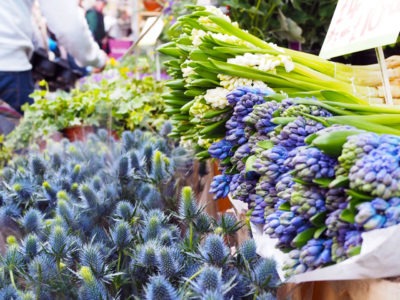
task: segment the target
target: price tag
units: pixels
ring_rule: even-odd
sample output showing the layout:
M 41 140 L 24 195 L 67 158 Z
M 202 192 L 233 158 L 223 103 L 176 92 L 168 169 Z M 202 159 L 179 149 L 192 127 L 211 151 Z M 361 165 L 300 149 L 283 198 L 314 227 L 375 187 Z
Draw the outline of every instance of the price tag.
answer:
M 320 57 L 327 59 L 338 56 L 385 45 L 395 43 L 400 30 L 400 0 L 339 0 L 320 53 Z

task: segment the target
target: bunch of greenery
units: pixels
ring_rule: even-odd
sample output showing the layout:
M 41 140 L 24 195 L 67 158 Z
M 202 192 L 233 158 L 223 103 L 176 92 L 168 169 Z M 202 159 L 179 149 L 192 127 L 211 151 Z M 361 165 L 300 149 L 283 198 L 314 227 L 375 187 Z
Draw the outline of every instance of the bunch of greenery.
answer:
M 135 74 L 124 67 L 109 69 L 100 74 L 95 74 L 82 80 L 81 84 L 68 93 L 63 91 L 50 92 L 47 88 L 36 90 L 32 95 L 35 101 L 32 105 L 25 104 L 24 108 L 24 117 L 16 128 L 5 138 L 5 146 L 13 150 L 24 148 L 29 144 L 66 128 L 76 126 L 93 126 L 110 129 L 120 133 L 126 130 L 133 130 L 137 128 L 154 131 L 158 131 L 167 117 L 164 113 L 164 104 L 161 94 L 165 91 L 163 82 L 156 81 L 150 76 L 139 79 L 135 79 Z M 46 83 L 42 81 L 42 86 L 46 87 Z
M 86 143 L 65 141 L 52 144 L 44 154 L 32 154 L 28 158 L 20 157 L 2 171 L 0 222 L 3 226 L 15 220 L 23 233 L 22 240 L 8 236 L 8 247 L 0 262 L 0 299 L 80 299 L 85 300 L 118 299 L 273 299 L 279 280 L 273 260 L 258 257 L 254 240 L 246 241 L 233 253 L 225 241 L 241 227 L 233 215 L 225 215 L 215 221 L 199 207 L 190 187 L 183 187 L 179 201 L 174 198 L 175 169 L 187 161 L 184 150 L 174 148 L 168 139 L 138 131 L 123 133 L 121 142 L 110 140 L 105 132 L 90 136 Z M 170 131 L 164 130 L 163 136 Z
M 338 0 L 322 0 L 320 1 L 310 0 L 221 0 L 219 4 L 229 6 L 229 10 L 231 19 L 238 22 L 240 27 L 247 30 L 251 33 L 266 41 L 274 42 L 281 46 L 286 46 L 288 42 L 298 42 L 302 43 L 302 48 L 308 50 L 320 50 L 336 6 Z

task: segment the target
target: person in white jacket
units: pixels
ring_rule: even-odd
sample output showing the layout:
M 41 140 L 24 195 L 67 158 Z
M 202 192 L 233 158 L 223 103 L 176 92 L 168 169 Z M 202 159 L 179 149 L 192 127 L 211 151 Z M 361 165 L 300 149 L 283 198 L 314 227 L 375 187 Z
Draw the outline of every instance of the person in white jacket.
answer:
M 32 77 L 30 59 L 33 52 L 33 39 L 34 31 L 32 25 L 32 8 L 34 0 L 0 0 L 0 99 L 5 101 L 18 111 L 21 112 L 21 106 L 27 102 L 31 103 L 34 101 L 28 96 L 34 89 Z M 76 60 L 81 66 L 90 66 L 100 69 L 106 65 L 107 56 L 94 41 L 85 18 L 83 9 L 78 6 L 77 1 L 71 0 L 38 0 L 42 15 L 46 20 L 48 28 L 55 34 L 58 41 Z

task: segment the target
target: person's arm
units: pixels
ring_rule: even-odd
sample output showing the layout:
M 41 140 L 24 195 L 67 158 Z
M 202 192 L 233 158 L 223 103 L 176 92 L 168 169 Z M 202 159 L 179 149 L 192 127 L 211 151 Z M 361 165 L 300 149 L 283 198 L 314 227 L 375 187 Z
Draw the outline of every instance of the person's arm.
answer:
M 97 21 L 97 16 L 95 11 L 93 10 L 88 10 L 85 16 L 90 30 L 95 38 L 96 38 Z
M 41 10 L 44 17 L 46 18 L 49 29 L 56 35 L 58 42 L 66 48 L 67 52 L 71 54 L 81 65 L 85 66 L 89 65 L 95 67 L 100 68 L 104 67 L 108 56 L 102 51 L 94 40 L 85 18 L 84 11 L 80 8 L 75 0 L 60 0 L 56 1 L 52 0 L 39 0 Z

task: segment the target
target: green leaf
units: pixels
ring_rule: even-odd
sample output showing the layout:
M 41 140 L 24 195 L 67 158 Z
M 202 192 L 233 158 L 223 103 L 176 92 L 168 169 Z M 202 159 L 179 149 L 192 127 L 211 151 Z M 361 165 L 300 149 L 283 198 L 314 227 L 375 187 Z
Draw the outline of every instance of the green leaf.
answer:
M 315 215 L 310 218 L 310 222 L 317 227 L 323 226 L 325 223 L 326 216 L 326 212 L 321 212 Z
M 257 143 L 257 147 L 259 147 L 265 150 L 267 150 L 273 148 L 274 145 L 272 141 L 268 140 L 264 140 L 262 141 L 261 141 Z
M 347 253 L 350 257 L 355 256 L 360 254 L 361 250 L 361 246 L 359 246 L 351 248 L 348 252 L 347 250 Z
M 349 209 L 344 209 L 340 215 L 340 219 L 349 223 L 354 224 L 355 218 L 355 212 L 353 210 Z
M 320 238 L 320 236 L 324 233 L 327 228 L 327 226 L 323 226 L 319 228 L 315 231 L 313 238 L 314 237 L 316 239 Z
M 319 179 L 315 179 L 312 181 L 322 187 L 327 188 L 329 187 L 331 182 L 332 182 L 332 178 L 317 178 Z
M 251 155 L 253 156 L 248 157 L 246 161 L 246 172 L 255 171 L 257 170 L 254 168 L 254 164 L 257 158 L 255 155 Z
M 304 185 L 308 185 L 309 183 L 299 178 L 293 178 L 293 180 L 296 184 L 297 183 Z
M 291 207 L 291 206 L 289 202 L 285 202 L 279 206 L 279 210 L 286 211 L 290 211 Z
M 294 245 L 298 248 L 300 248 L 306 244 L 309 240 L 313 238 L 315 231 L 316 233 L 316 228 L 309 228 L 304 231 L 298 234 L 293 240 Z
M 337 177 L 329 184 L 329 188 L 347 187 L 349 184 L 349 178 L 346 176 L 341 175 Z
M 370 201 L 374 199 L 374 197 L 370 195 L 366 194 L 363 193 L 358 191 L 353 190 L 349 189 L 351 190 L 347 190 L 347 194 L 353 199 L 356 199 L 366 201 Z

